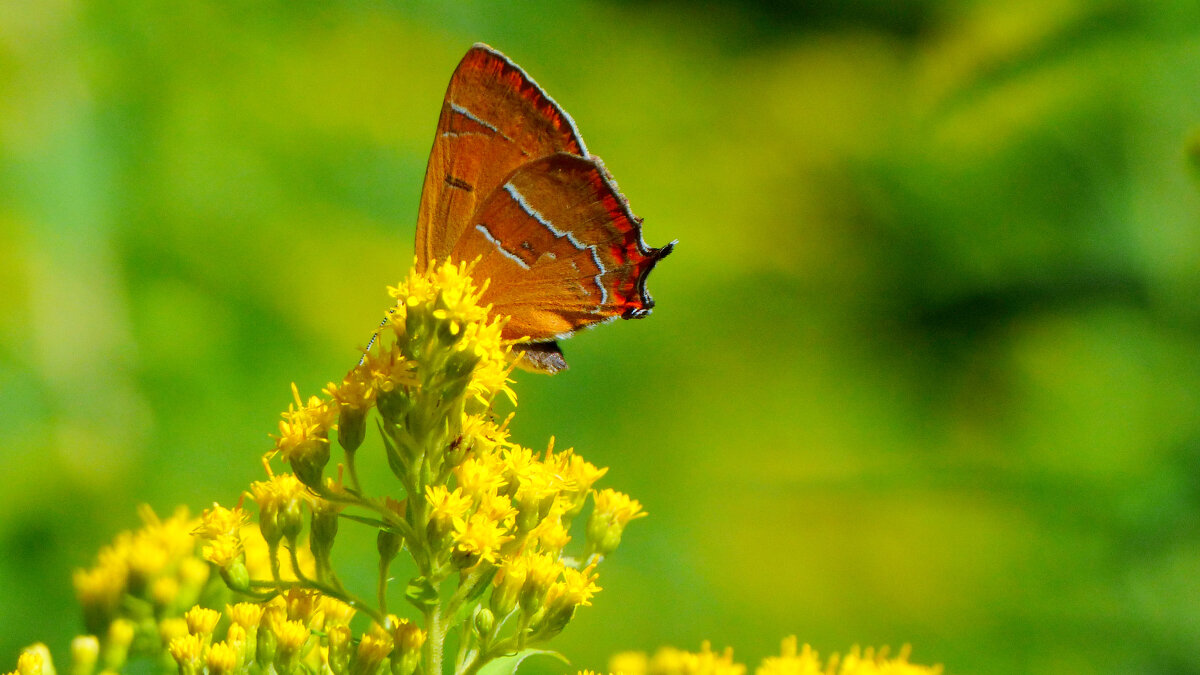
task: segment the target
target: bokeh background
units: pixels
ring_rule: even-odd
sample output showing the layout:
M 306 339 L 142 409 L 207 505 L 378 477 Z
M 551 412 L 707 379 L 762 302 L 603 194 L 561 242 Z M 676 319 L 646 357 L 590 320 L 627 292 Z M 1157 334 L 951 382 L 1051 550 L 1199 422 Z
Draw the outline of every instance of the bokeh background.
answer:
M 605 159 L 656 245 L 678 237 L 678 251 L 652 275 L 655 316 L 586 333 L 564 345 L 573 369 L 553 378 L 518 373 L 517 440 L 538 447 L 551 435 L 611 470 L 605 483 L 641 498 L 652 517 L 634 523 L 600 581 L 606 589 L 555 644 L 579 667 L 602 669 L 610 652 L 714 641 L 753 665 L 790 633 L 826 652 L 861 644 L 913 644 L 917 662 L 944 662 L 952 673 L 1200 673 L 1200 187 L 1188 150 L 1200 123 L 1200 7 L 1187 0 L 760 0 L 756 2 L 150 2 L 142 0 L 0 0 L 0 670 L 11 669 L 20 646 L 43 639 L 60 654 L 80 626 L 69 575 L 119 530 L 136 525 L 135 505 L 230 503 L 253 478 L 293 381 L 308 395 L 347 371 L 389 300 L 383 290 L 408 270 L 421 181 L 446 80 L 469 44 L 485 40 L 521 63 L 576 119 L 591 150 Z

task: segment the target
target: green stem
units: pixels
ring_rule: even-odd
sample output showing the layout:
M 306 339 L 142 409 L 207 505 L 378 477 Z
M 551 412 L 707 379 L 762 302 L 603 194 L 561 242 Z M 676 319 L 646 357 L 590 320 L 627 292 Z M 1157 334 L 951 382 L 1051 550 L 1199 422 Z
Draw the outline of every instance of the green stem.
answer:
M 424 651 L 425 671 L 426 675 L 441 675 L 445 630 L 440 624 L 441 620 L 438 606 L 428 608 L 424 611 L 427 639 L 423 647 Z

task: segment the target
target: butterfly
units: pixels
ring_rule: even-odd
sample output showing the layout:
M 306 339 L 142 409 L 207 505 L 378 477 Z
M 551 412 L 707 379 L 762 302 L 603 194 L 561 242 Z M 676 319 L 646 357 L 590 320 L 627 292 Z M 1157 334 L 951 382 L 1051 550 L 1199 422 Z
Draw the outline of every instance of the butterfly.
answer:
M 492 304 L 494 312 L 511 317 L 504 328 L 503 339 L 517 341 L 521 357 L 518 366 L 552 374 L 568 366 L 557 343 L 584 329 L 619 318 L 645 318 L 655 305 L 644 284 L 654 265 L 672 251 L 675 241 L 660 248 L 649 247 L 642 238 L 641 219 L 635 216 L 600 159 L 589 154 L 573 120 L 518 65 L 487 45 L 477 43 L 463 56 L 447 88 L 424 181 L 416 234 L 416 260 L 419 273 L 444 260 L 476 261 L 472 276 L 491 280 L 480 301 Z

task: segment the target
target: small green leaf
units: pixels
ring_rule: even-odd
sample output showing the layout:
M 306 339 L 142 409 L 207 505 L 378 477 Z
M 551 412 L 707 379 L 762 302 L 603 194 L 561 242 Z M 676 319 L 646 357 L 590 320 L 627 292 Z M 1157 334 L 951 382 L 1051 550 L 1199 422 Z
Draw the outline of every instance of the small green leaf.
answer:
M 373 527 L 381 529 L 391 529 L 388 524 L 381 520 L 374 518 L 352 514 L 340 513 L 339 517 L 372 526 Z
M 437 588 L 425 577 L 421 576 L 412 579 L 407 585 L 405 591 L 405 597 L 412 604 L 422 610 L 431 607 L 437 606 L 440 600 Z
M 562 654 L 553 650 L 535 649 L 525 649 L 511 655 L 497 658 L 489 662 L 478 671 L 479 675 L 514 675 L 523 662 L 531 656 L 542 655 L 548 656 L 560 661 L 565 664 L 570 665 L 569 660 Z

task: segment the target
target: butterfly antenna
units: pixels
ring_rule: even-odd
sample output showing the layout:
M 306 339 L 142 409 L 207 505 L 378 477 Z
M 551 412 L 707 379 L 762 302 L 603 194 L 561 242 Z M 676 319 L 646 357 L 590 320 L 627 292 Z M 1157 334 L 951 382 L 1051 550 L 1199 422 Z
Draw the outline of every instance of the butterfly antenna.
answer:
M 363 355 L 358 363 L 358 367 L 364 364 L 368 353 L 379 337 L 382 330 L 387 324 L 394 309 L 388 311 L 387 315 L 381 322 L 379 326 L 373 333 L 367 345 L 363 351 Z

